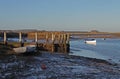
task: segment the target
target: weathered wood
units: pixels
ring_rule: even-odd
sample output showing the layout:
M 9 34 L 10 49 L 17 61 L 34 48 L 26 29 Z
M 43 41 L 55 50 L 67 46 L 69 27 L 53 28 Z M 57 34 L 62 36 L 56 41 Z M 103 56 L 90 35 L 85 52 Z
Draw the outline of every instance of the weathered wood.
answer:
M 23 42 L 22 39 L 22 32 L 17 33 L 19 34 L 19 40 L 18 44 L 16 43 L 13 44 L 13 47 L 20 47 L 32 44 L 34 43 L 35 46 L 36 44 L 37 50 L 41 50 L 55 52 L 61 52 L 65 53 L 69 51 L 68 47 L 69 49 L 69 35 L 63 32 L 33 32 L 27 33 L 28 39 L 32 39 L 32 41 L 30 42 Z M 6 34 L 5 32 L 4 35 L 4 42 L 8 40 L 5 39 L 7 39 Z M 9 43 L 9 45 L 12 45 L 12 43 Z
M 7 35 L 5 31 L 4 34 L 4 44 L 7 45 Z
M 22 48 L 24 45 L 24 41 L 22 39 L 22 32 L 19 32 L 19 41 Z
M 37 44 L 38 40 L 38 33 L 36 31 L 35 36 L 35 41 Z
M 48 34 L 46 34 L 46 43 L 48 43 L 49 39 L 48 38 Z
M 22 32 L 20 32 L 19 35 L 19 41 L 21 44 L 22 40 Z
M 61 33 L 61 43 L 63 43 L 64 37 L 63 33 L 62 35 Z
M 70 44 L 69 43 L 70 39 L 69 41 L 70 35 L 68 33 L 67 36 L 66 44 Z
M 55 38 L 55 36 L 52 32 L 52 44 L 54 44 Z

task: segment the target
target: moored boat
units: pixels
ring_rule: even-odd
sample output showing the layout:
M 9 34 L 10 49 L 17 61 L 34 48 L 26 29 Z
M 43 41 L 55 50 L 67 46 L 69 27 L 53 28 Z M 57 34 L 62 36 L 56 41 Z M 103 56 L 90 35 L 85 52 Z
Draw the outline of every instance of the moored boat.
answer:
M 30 52 L 34 52 L 36 50 L 36 46 L 34 45 L 30 45 L 23 47 L 13 48 L 14 52 L 19 54 L 20 53 Z
M 87 44 L 91 44 L 96 45 L 96 40 L 94 39 L 86 39 L 85 42 Z

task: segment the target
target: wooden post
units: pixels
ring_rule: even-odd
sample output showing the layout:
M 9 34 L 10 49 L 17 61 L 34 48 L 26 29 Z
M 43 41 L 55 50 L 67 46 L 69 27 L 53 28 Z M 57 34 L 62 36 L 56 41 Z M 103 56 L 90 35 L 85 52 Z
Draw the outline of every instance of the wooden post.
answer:
M 55 37 L 53 33 L 52 34 L 52 52 L 54 52 L 54 43 Z
M 6 32 L 4 32 L 4 44 L 7 45 L 7 39 Z
M 52 52 L 54 52 L 55 51 L 54 44 L 52 44 Z
M 66 54 L 67 49 L 66 48 L 66 34 L 63 34 L 63 41 L 64 51 Z
M 21 44 L 22 40 L 22 33 L 20 31 L 19 36 L 19 41 Z
M 52 42 L 54 45 L 55 36 L 52 32 Z
M 64 37 L 63 33 L 61 36 L 61 43 L 63 43 Z
M 24 45 L 23 41 L 22 40 L 22 32 L 19 32 L 19 38 L 20 46 L 23 47 Z
M 58 42 L 60 45 L 61 38 L 61 34 L 59 34 L 58 37 Z
M 67 36 L 66 44 L 69 44 L 69 40 L 70 36 L 68 33 Z
M 66 34 L 64 34 L 64 42 L 62 43 L 66 44 Z
M 67 52 L 70 52 L 70 42 L 69 44 L 70 39 L 70 35 L 68 33 L 67 35 Z
M 38 52 L 38 33 L 36 31 L 35 36 L 35 37 L 36 49 Z
M 35 41 L 37 44 L 38 40 L 38 35 L 36 31 L 35 36 Z
M 65 54 L 66 53 L 68 53 L 70 49 L 69 48 L 69 34 L 64 34 L 64 40 L 63 45 Z
M 48 32 L 46 35 L 46 43 L 48 43 Z

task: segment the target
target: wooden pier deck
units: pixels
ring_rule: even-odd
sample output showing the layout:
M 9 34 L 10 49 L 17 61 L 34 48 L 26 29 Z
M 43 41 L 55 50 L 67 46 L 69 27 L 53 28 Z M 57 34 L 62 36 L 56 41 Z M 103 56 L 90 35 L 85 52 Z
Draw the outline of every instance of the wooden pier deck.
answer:
M 69 34 L 68 34 L 64 32 L 50 32 L 44 31 L 46 32 L 30 32 L 26 33 L 26 36 L 23 36 L 24 33 L 20 32 L 15 34 L 17 35 L 13 38 L 18 38 L 18 40 L 16 41 L 12 41 L 12 42 L 8 40 L 8 34 L 11 34 L 8 32 L 0 33 L 2 37 L 3 35 L 3 40 L 4 41 L 0 42 L 1 43 L 5 45 L 9 45 L 13 46 L 13 48 L 21 47 L 29 45 L 36 45 L 37 49 L 37 50 L 44 51 L 57 52 L 64 53 L 68 53 L 70 50 L 69 38 Z

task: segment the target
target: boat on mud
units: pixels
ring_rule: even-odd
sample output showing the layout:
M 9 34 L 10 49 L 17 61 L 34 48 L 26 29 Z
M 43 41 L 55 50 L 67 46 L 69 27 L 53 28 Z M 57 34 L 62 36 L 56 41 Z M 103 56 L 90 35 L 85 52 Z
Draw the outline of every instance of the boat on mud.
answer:
M 21 53 L 31 52 L 35 52 L 36 50 L 36 45 L 30 45 L 23 47 L 13 48 L 14 52 L 18 54 Z

